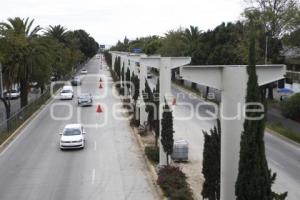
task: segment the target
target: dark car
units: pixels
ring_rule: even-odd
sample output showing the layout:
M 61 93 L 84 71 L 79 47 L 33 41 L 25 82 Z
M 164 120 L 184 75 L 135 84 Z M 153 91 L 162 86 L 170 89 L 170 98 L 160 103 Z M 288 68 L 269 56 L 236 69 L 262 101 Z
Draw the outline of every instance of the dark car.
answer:
M 79 76 L 75 76 L 77 77 L 73 77 L 71 81 L 71 85 L 74 86 L 82 85 L 81 84 L 81 80 Z
M 93 95 L 86 93 L 82 94 L 81 93 L 78 97 L 78 106 L 92 106 L 92 101 L 93 103 L 92 96 Z

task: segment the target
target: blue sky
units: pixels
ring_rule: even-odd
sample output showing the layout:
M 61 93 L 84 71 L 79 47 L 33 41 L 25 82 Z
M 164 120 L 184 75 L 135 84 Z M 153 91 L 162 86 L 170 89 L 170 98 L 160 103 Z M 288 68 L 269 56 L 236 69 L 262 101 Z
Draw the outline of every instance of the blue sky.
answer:
M 243 0 L 153 0 L 149 1 L 141 0 L 86 0 L 82 1 L 74 0 L 10 0 L 1 3 L 0 10 L 0 21 L 4 21 L 9 17 L 13 17 L 17 16 L 35 18 L 35 24 L 43 27 L 60 24 L 71 30 L 78 29 L 84 29 L 94 37 L 100 44 L 115 44 L 118 40 L 122 40 L 125 35 L 130 39 L 135 39 L 136 37 L 152 35 L 162 35 L 169 30 L 181 27 L 185 28 L 191 25 L 198 26 L 200 30 L 204 30 L 211 29 L 223 22 L 235 21 L 241 19 L 240 15 L 246 6 Z

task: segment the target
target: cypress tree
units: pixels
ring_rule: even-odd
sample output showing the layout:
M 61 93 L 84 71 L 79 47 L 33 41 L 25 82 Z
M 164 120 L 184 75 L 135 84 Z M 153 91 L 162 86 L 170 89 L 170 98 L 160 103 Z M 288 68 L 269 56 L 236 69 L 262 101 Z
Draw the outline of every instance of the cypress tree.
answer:
M 147 121 L 151 130 L 153 129 L 154 117 L 154 109 L 152 105 L 150 104 L 153 103 L 153 93 L 149 85 L 147 80 L 145 80 L 145 90 L 143 92 L 143 96 L 145 104 L 146 102 L 146 106 L 145 110 L 148 114 L 148 116 Z
M 159 120 L 159 113 L 160 115 L 159 110 L 160 109 L 159 106 L 160 106 L 159 103 L 160 103 L 159 94 L 160 90 L 159 89 L 160 85 L 159 87 L 160 82 L 159 84 L 159 79 L 158 79 L 156 84 L 156 88 L 154 88 L 153 93 L 153 103 L 155 104 L 156 110 L 156 116 L 154 116 L 153 126 L 155 134 L 155 144 L 156 148 L 158 146 L 159 132 L 160 121 Z M 154 112 L 153 114 L 155 114 Z
M 205 131 L 203 131 L 204 137 L 204 142 L 203 161 L 203 165 L 202 172 L 204 176 L 205 180 L 203 186 L 202 195 L 204 199 L 213 200 L 219 200 L 220 198 L 220 138 L 221 130 L 219 121 L 218 119 L 217 128 L 216 126 L 212 129 L 210 130 L 210 134 L 209 134 Z
M 123 62 L 122 71 L 121 69 L 121 73 L 122 87 L 121 85 L 122 89 L 124 87 L 125 75 L 124 76 L 125 70 L 124 64 Z
M 259 112 L 247 112 L 244 124 L 244 130 L 241 137 L 240 148 L 239 170 L 235 190 L 237 200 L 262 200 L 283 199 L 286 197 L 287 193 L 280 195 L 273 193 L 271 187 L 277 174 L 272 174 L 267 162 L 265 152 L 264 138 L 265 122 L 265 118 L 258 120 L 251 120 L 250 117 L 253 119 L 255 117 L 259 118 L 263 113 Z M 246 98 L 246 103 L 263 103 L 260 89 L 259 89 L 256 70 L 255 33 L 253 23 L 251 20 L 251 27 L 249 53 L 249 64 L 247 67 L 248 78 Z M 249 109 L 258 109 L 258 106 L 252 106 L 254 105 L 246 107 Z
M 169 165 L 169 156 L 172 154 L 173 150 L 173 145 L 174 141 L 173 136 L 174 132 L 173 127 L 173 117 L 172 112 L 169 107 L 167 103 L 165 101 L 165 105 L 163 109 L 162 121 L 161 124 L 162 128 L 161 139 L 161 143 L 166 154 L 167 160 L 167 165 Z

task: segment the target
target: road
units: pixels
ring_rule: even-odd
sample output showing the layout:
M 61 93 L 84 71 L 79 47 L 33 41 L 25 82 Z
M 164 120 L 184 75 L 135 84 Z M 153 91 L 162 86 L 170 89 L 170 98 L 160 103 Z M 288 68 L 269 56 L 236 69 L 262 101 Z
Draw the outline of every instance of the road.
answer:
M 193 112 L 197 112 L 199 116 L 208 117 L 207 111 L 213 111 L 212 106 L 201 106 L 197 111 L 196 107 L 203 101 L 193 94 L 174 85 L 173 84 L 171 92 L 177 99 L 177 104 L 174 110 L 174 128 L 175 130 L 174 139 L 186 139 L 189 143 L 189 154 L 190 166 L 186 165 L 182 165 L 183 169 L 187 167 L 186 172 L 190 174 L 191 183 L 195 183 L 195 187 L 201 187 L 199 180 L 203 177 L 201 176 L 203 144 L 204 140 L 202 130 L 209 130 L 215 125 L 215 121 L 209 120 L 199 120 Z M 273 171 L 277 173 L 277 178 L 274 185 L 274 190 L 280 192 L 288 191 L 288 200 L 299 200 L 300 198 L 300 153 L 300 146 L 297 146 L 285 141 L 278 137 L 271 134 L 265 134 L 266 153 L 269 166 Z M 157 77 L 154 76 L 153 78 L 149 79 L 149 84 L 153 89 L 155 85 Z M 192 114 L 191 118 L 187 120 L 183 120 L 179 118 L 187 117 Z M 181 105 L 184 103 L 187 103 L 191 106 Z M 196 192 L 200 188 L 195 188 Z M 198 199 L 201 199 L 199 192 L 199 197 Z
M 77 108 L 76 98 L 71 101 L 61 101 L 56 99 L 44 107 L 42 111 L 26 126 L 19 135 L 0 155 L 0 200 L 14 200 L 18 199 L 27 200 L 116 200 L 146 200 L 159 199 L 152 183 L 140 151 L 126 119 L 120 112 L 112 112 L 113 106 L 121 102 L 112 95 L 112 84 L 107 82 L 111 79 L 108 71 L 100 71 L 105 77 L 104 89 L 99 89 L 99 59 L 91 59 L 87 65 L 89 74 L 84 77 L 82 86 L 75 88 L 75 97 L 79 91 L 92 93 L 95 98 L 93 107 Z M 85 149 L 81 150 L 63 151 L 59 150 L 59 134 L 67 123 L 76 123 L 82 121 L 87 132 L 86 136 L 87 140 Z M 101 103 L 104 113 L 96 113 L 96 106 Z M 115 120 L 113 113 L 121 119 Z M 99 97 L 107 92 L 103 98 Z

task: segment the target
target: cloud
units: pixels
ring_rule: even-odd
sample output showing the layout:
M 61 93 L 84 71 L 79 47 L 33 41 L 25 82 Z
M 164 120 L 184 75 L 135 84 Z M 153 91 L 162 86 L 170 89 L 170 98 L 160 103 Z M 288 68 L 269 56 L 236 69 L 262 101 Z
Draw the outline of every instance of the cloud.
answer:
M 172 0 L 154 0 L 150 1 L 140 0 L 104 0 L 87 0 L 83 1 L 65 0 L 11 0 L 1 3 L 0 12 L 0 21 L 6 20 L 9 17 L 13 17 L 17 16 L 35 18 L 37 24 L 46 27 L 49 25 L 61 24 L 72 30 L 81 28 L 90 33 L 98 42 L 108 44 L 113 44 L 122 39 L 126 36 L 132 39 L 138 37 L 156 34 L 161 35 L 171 29 L 175 29 L 179 27 L 187 27 L 190 25 L 199 26 L 201 30 L 211 29 L 223 22 L 234 21 L 238 19 L 243 9 L 243 6 L 240 0 L 209 0 L 180 0 L 176 1 Z

